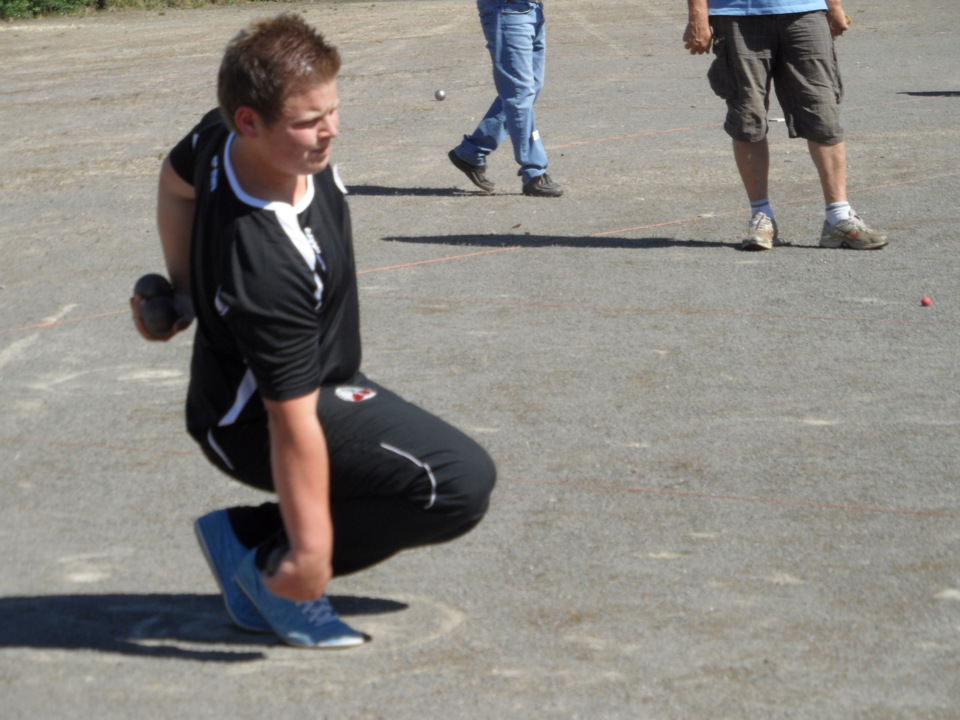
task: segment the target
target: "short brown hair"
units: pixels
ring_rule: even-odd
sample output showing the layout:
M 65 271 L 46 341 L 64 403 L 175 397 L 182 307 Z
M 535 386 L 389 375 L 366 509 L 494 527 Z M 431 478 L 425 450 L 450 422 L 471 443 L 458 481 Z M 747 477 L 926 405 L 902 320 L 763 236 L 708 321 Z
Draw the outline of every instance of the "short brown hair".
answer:
M 218 79 L 218 99 L 222 115 L 230 128 L 234 130 L 234 114 L 239 107 L 248 106 L 257 111 L 269 127 L 280 117 L 285 100 L 291 94 L 332 81 L 340 68 L 341 60 L 337 49 L 331 45 L 297 13 L 283 13 L 271 19 L 256 22 L 236 35 L 227 46 L 220 67 Z

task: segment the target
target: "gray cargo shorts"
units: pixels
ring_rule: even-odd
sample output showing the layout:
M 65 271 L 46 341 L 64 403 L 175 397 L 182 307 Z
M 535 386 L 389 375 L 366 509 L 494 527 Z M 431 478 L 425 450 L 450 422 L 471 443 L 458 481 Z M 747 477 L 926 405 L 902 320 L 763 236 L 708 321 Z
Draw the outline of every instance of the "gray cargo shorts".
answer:
M 772 83 L 784 115 L 790 137 L 799 137 L 829 145 L 841 142 L 844 134 L 838 117 L 843 91 L 836 55 L 825 11 L 802 13 L 747 16 L 711 16 L 715 57 L 708 72 L 711 89 L 727 102 L 728 109 L 724 129 L 734 140 L 755 142 L 765 139 L 768 129 L 769 91 Z

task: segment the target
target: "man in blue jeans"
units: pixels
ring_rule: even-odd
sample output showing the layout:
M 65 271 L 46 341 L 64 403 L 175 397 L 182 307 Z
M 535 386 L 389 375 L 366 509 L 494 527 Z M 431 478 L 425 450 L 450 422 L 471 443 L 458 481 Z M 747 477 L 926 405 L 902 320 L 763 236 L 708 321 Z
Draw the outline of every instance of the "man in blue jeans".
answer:
M 523 194 L 538 197 L 560 197 L 564 190 L 546 174 L 548 159 L 535 123 L 534 104 L 543 85 L 546 46 L 543 0 L 476 0 L 481 23 L 493 64 L 494 80 L 498 95 L 476 129 L 448 154 L 450 161 L 478 187 L 487 192 L 492 192 L 496 185 L 485 176 L 486 158 L 509 136 L 513 145 L 515 158 L 520 167 Z

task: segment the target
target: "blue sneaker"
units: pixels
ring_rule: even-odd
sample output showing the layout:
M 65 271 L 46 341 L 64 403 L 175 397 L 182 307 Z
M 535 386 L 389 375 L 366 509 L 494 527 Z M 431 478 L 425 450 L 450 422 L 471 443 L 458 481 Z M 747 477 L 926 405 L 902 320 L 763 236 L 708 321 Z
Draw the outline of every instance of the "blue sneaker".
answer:
M 262 575 L 255 563 L 256 550 L 252 550 L 244 557 L 237 571 L 236 581 L 283 641 L 293 646 L 319 648 L 343 648 L 359 646 L 369 640 L 368 636 L 354 630 L 341 621 L 325 595 L 318 600 L 298 603 L 276 596 L 269 591 L 263 581 Z
M 252 632 L 272 632 L 270 625 L 234 580 L 238 566 L 249 550 L 240 543 L 233 530 L 225 509 L 209 513 L 195 521 L 194 527 L 198 541 L 210 568 L 221 590 L 229 617 L 239 627 Z

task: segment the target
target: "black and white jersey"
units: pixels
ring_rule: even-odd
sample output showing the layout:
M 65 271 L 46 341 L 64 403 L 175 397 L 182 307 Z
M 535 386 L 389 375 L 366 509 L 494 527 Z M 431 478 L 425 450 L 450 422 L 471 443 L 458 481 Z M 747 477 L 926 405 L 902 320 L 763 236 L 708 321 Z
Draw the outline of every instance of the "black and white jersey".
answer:
M 323 385 L 342 383 L 359 371 L 361 356 L 358 301 L 349 212 L 342 185 L 331 167 L 309 178 L 306 195 L 296 206 L 253 198 L 241 188 L 230 163 L 230 148 L 235 139 L 216 110 L 209 113 L 171 152 L 170 159 L 176 173 L 195 188 L 197 198 L 191 248 L 191 280 L 197 323 L 187 404 L 187 427 L 194 435 L 211 427 L 264 419 L 265 411 L 261 398 L 281 400 L 303 396 Z

